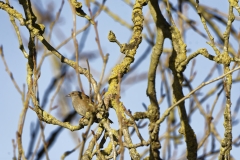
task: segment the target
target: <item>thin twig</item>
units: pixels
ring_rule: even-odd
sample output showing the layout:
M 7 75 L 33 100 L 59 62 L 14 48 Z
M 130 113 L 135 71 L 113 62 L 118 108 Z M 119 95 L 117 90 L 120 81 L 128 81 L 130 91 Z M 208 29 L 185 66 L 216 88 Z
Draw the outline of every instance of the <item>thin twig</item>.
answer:
M 191 91 L 191 92 L 181 99 L 171 106 L 164 112 L 162 117 L 156 122 L 156 125 L 158 125 L 162 123 L 169 114 L 171 110 L 177 106 L 179 104 L 186 99 L 187 99 L 194 93 L 198 90 L 207 85 L 223 78 L 227 75 L 230 74 L 235 71 L 239 69 L 240 69 L 240 66 L 236 68 L 216 78 L 210 81 L 205 82 L 201 84 L 195 89 Z
M 21 96 L 23 96 L 23 93 L 16 82 L 12 73 L 9 69 L 5 59 L 4 57 L 3 48 L 4 47 L 0 46 L 0 53 L 3 63 L 4 63 L 6 72 L 7 72 L 11 79 L 15 87 Z

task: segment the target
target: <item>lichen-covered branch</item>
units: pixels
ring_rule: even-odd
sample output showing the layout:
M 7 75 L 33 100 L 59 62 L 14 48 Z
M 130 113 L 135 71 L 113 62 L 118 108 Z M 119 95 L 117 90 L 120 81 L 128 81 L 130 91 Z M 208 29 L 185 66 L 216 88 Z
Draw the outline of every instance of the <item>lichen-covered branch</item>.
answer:
M 136 54 L 137 49 L 142 40 L 142 36 L 141 34 L 143 27 L 143 17 L 142 10 L 143 6 L 147 4 L 148 1 L 136 0 L 136 1 L 133 7 L 132 16 L 132 20 L 134 24 L 133 29 L 133 34 L 130 40 L 129 44 L 122 44 L 120 48 L 121 52 L 125 54 L 126 55 L 122 62 L 114 67 L 111 74 L 109 78 L 109 86 L 108 90 L 105 95 L 117 95 L 118 91 L 118 84 L 119 86 L 118 76 L 123 77 L 123 75 L 129 72 L 131 62 L 132 63 L 133 63 L 135 54 Z M 113 107 L 115 110 L 120 121 L 125 120 L 123 121 L 127 120 L 125 115 L 124 112 L 124 107 L 122 103 L 121 102 L 119 103 L 118 99 L 112 99 L 111 98 L 110 103 Z M 123 125 L 122 128 L 123 135 L 126 142 L 131 144 L 132 142 L 128 129 L 128 128 Z M 136 148 L 132 148 L 128 150 L 132 159 L 140 159 L 139 154 L 138 155 Z
M 160 154 L 159 150 L 161 147 L 160 143 L 158 139 L 159 131 L 159 127 L 154 128 L 155 123 L 157 119 L 159 119 L 160 115 L 160 111 L 157 98 L 156 95 L 155 78 L 156 80 L 156 70 L 158 66 L 159 60 L 163 50 L 164 39 L 168 37 L 170 35 L 169 32 L 169 28 L 170 26 L 166 21 L 161 12 L 157 1 L 151 0 L 150 0 L 149 4 L 149 8 L 154 21 L 157 29 L 157 33 L 156 42 L 153 48 L 151 56 L 151 60 L 148 73 L 148 78 L 147 97 L 148 95 L 150 101 L 150 105 L 148 106 L 147 115 L 150 121 L 149 128 L 150 149 L 150 152 L 149 159 L 160 159 Z

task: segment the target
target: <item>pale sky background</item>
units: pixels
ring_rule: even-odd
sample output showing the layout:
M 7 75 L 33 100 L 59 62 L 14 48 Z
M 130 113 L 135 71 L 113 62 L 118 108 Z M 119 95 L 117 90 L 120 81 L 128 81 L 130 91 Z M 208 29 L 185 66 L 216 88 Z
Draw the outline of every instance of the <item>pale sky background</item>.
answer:
M 0 60 L 0 102 L 1 106 L 0 119 L 1 134 L 0 139 L 0 159 L 12 159 L 13 155 L 12 139 L 16 139 L 16 134 L 19 118 L 22 108 L 21 96 L 16 90 L 10 78 L 5 70 L 2 60 Z M 6 61 L 18 85 L 22 88 L 23 84 L 26 84 L 26 67 L 27 61 L 21 52 L 18 47 L 18 41 L 14 30 L 8 15 L 5 11 L 0 10 L 0 45 L 2 45 Z M 110 72 L 113 66 L 122 55 L 118 46 L 114 43 L 110 43 L 107 38 L 109 30 L 113 31 L 121 43 L 127 43 L 131 35 L 130 31 L 117 22 L 113 20 L 103 11 L 97 18 L 98 24 L 98 29 L 101 43 L 104 54 L 109 53 L 109 62 L 107 66 L 106 74 Z M 121 100 L 127 108 L 133 112 L 140 111 L 145 111 L 141 103 L 150 104 L 146 94 L 147 81 L 144 81 L 132 86 L 123 86 L 128 89 L 122 95 Z M 72 18 L 72 13 L 68 1 L 65 2 L 59 21 L 56 25 L 53 34 L 51 44 L 55 47 L 59 45 L 64 39 L 59 39 L 60 35 L 64 35 L 67 39 L 71 33 L 73 27 Z M 59 159 L 64 152 L 73 149 L 77 143 L 77 139 L 71 138 L 70 134 L 75 134 L 81 137 L 81 133 L 86 130 L 86 126 L 83 130 L 72 132 L 66 129 L 64 129 L 58 138 L 55 145 L 49 151 L 49 155 L 50 159 Z M 198 35 L 191 29 L 185 33 L 185 41 L 189 50 L 188 55 L 200 48 L 207 48 L 210 54 L 214 55 L 213 51 L 206 43 L 207 40 Z M 45 60 L 41 69 L 41 76 L 39 80 L 39 87 L 40 101 L 43 98 L 45 91 L 53 76 L 57 73 L 50 69 L 53 62 L 50 57 Z M 201 56 L 197 56 L 195 70 L 197 73 L 196 77 L 192 85 L 194 89 L 202 82 L 214 64 Z M 122 0 L 107 0 L 106 5 L 111 7 L 112 11 L 130 24 L 132 24 L 131 19 L 131 7 L 127 6 Z M 35 125 L 37 118 L 36 113 L 29 109 L 25 120 L 23 135 L 23 145 L 26 154 L 28 149 L 30 133 L 30 124 Z M 199 140 L 203 136 L 205 121 L 198 110 L 191 119 L 191 125 L 195 132 Z M 208 5 L 221 11 L 227 14 L 228 6 L 228 0 L 201 0 L 200 3 Z M 94 28 L 90 26 L 89 35 L 85 41 L 85 46 L 82 51 L 98 51 L 97 45 L 95 41 L 95 35 Z M 43 11 L 48 10 L 45 4 L 53 3 L 52 14 L 54 17 L 60 6 L 61 0 L 56 1 L 37 1 L 39 7 L 43 7 Z M 240 84 L 235 82 L 232 92 L 232 113 L 237 103 L 237 99 L 239 96 Z M 68 58 L 72 57 L 73 51 L 73 42 L 71 41 L 65 46 L 58 51 Z M 202 24 L 199 21 L 199 16 L 189 6 L 189 18 L 197 21 L 197 27 L 204 33 Z M 135 72 L 139 74 L 147 71 L 150 61 L 149 54 L 144 61 Z M 101 58 L 89 61 L 91 67 L 95 70 L 99 71 L 102 66 Z M 25 50 L 27 50 L 27 42 L 28 35 L 25 27 L 19 26 L 24 43 Z M 135 61 L 143 54 L 147 45 L 146 40 L 144 40 L 138 49 Z M 45 130 L 45 136 L 47 136 L 58 127 L 47 123 Z M 77 16 L 77 29 L 81 28 L 86 24 L 86 20 Z M 223 120 L 222 118 L 216 126 L 220 135 L 223 136 L 224 132 L 222 124 Z M 10 1 L 11 5 L 18 11 L 23 11 L 18 1 Z M 233 139 L 240 135 L 240 130 L 239 125 L 233 127 Z M 211 107 L 216 96 L 216 93 L 206 102 L 202 104 L 205 108 L 208 104 Z M 70 85 L 71 90 L 76 90 L 78 85 L 76 79 L 73 84 L 62 86 L 67 90 Z M 161 81 L 159 73 L 156 82 L 157 83 L 156 90 L 159 98 L 160 93 L 160 87 Z M 116 122 L 112 125 L 113 129 L 118 127 L 115 113 L 111 111 L 110 118 Z M 177 155 L 180 156 L 184 152 L 185 146 L 184 140 L 183 144 L 177 148 Z M 213 87 L 217 83 L 213 83 L 200 91 L 203 95 Z M 78 157 L 79 151 L 76 151 L 66 158 L 66 160 L 75 159 Z M 233 146 L 231 153 L 236 158 L 240 149 Z M 167 99 L 160 105 L 162 114 L 167 107 Z M 236 52 L 239 44 L 231 37 L 231 41 Z M 146 141 L 148 137 L 147 127 L 144 131 L 140 130 Z M 222 93 L 215 108 L 221 107 L 223 95 Z M 234 21 L 234 27 L 238 33 L 239 27 L 239 21 Z M 215 78 L 222 74 L 216 70 L 211 79 Z M 56 116 L 60 112 L 56 109 L 50 113 Z M 57 99 L 66 98 L 62 95 L 56 99 L 53 105 L 57 105 Z M 170 48 L 169 40 L 167 40 L 164 46 Z M 85 59 L 79 63 L 86 68 Z M 84 11 L 89 15 L 87 7 L 83 5 Z M 79 34 L 76 39 L 80 41 L 83 34 Z M 148 12 L 148 6 L 144 6 L 144 13 Z M 189 110 L 188 105 L 190 100 L 186 100 L 186 109 Z M 189 68 L 184 72 L 188 77 L 189 73 Z M 48 110 L 50 99 L 49 99 L 45 109 Z M 85 83 L 85 91 L 88 87 L 88 83 Z M 186 95 L 189 91 L 185 88 L 184 92 Z M 79 117 L 71 124 L 76 124 Z M 202 150 L 199 150 L 198 155 L 202 155 Z M 139 142 L 138 139 L 134 139 L 134 143 Z M 166 127 L 165 122 L 160 127 Z M 161 135 L 165 129 L 160 130 Z M 220 24 L 222 31 L 225 30 Z M 72 50 L 69 54 L 70 48 L 72 46 Z M 68 68 L 70 72 L 73 68 Z M 218 114 L 215 111 L 213 115 Z M 215 35 L 213 32 L 211 32 L 214 37 Z M 144 29 L 143 33 L 147 33 Z M 233 76 L 236 77 L 236 72 Z M 54 90 L 50 95 L 53 95 Z M 71 109 L 71 106 L 66 108 Z M 159 151 L 162 155 L 162 150 Z

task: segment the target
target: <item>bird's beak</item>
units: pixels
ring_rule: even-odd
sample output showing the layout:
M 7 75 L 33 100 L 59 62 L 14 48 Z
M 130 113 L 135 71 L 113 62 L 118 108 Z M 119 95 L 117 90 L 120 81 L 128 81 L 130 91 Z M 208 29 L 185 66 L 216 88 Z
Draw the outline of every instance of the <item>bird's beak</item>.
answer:
M 71 97 L 71 95 L 69 94 L 64 97 Z

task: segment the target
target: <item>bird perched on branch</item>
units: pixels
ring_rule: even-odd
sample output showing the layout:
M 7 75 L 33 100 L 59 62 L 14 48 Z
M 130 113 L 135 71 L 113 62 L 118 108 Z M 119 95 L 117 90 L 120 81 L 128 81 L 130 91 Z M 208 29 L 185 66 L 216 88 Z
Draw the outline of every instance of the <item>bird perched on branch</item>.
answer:
M 71 93 L 67 95 L 67 97 L 71 97 L 72 101 L 72 104 L 76 112 L 80 115 L 84 117 L 86 116 L 86 112 L 88 112 L 92 113 L 93 111 L 93 103 L 92 99 L 89 103 L 89 96 L 88 96 L 81 92 L 77 91 L 75 91 L 71 92 Z
M 90 97 L 86 95 L 82 92 L 76 91 L 74 91 L 72 92 L 65 97 L 71 97 L 72 103 L 73 106 L 76 112 L 80 115 L 87 118 L 88 118 L 88 116 L 86 117 L 86 113 L 89 112 L 91 114 L 95 113 L 94 102 L 88 98 Z M 114 123 L 109 119 L 107 119 L 111 122 L 109 123 Z

